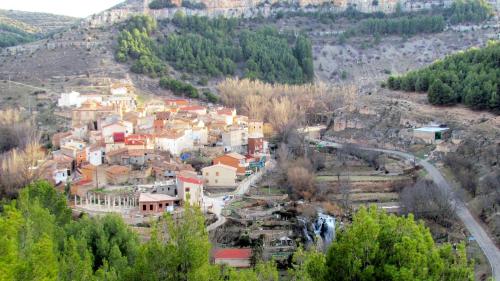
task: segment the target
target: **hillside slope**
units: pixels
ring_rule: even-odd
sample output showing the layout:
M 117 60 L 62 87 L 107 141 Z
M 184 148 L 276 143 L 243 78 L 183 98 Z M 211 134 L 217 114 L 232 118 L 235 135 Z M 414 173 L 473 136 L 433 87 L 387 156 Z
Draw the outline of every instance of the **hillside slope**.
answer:
M 70 17 L 45 13 L 41 13 L 7 10 L 0 10 L 0 47 L 8 47 L 33 41 L 37 39 L 43 38 L 51 34 L 69 26 L 77 22 L 77 18 Z

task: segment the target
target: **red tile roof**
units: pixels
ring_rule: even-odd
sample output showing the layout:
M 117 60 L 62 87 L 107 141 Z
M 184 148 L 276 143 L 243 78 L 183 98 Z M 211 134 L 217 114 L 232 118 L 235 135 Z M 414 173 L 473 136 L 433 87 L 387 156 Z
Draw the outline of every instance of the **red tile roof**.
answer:
M 128 145 L 144 145 L 146 144 L 146 140 L 152 138 L 152 135 L 148 134 L 132 134 L 130 135 L 125 137 L 125 144 Z
M 251 249 L 247 248 L 239 249 L 241 248 L 228 248 L 224 249 L 219 249 L 214 252 L 214 258 L 217 259 L 250 259 L 252 254 L 252 253 Z
M 177 176 L 177 179 L 183 182 L 186 182 L 194 184 L 202 184 L 202 180 L 200 179 L 189 177 Z
M 219 115 L 227 115 L 232 116 L 233 114 L 233 110 L 228 108 L 224 108 L 217 111 L 218 116 Z
M 170 105 L 187 105 L 189 102 L 187 100 L 183 99 L 166 99 L 165 102 L 165 104 Z
M 192 106 L 188 106 L 180 108 L 181 111 L 191 111 L 206 110 L 206 108 L 202 106 L 198 106 L 194 105 Z
M 145 145 L 145 140 L 129 139 L 125 139 L 125 144 L 128 145 Z
M 113 139 L 115 143 L 123 143 L 125 140 L 125 133 L 121 132 L 117 132 L 113 133 Z

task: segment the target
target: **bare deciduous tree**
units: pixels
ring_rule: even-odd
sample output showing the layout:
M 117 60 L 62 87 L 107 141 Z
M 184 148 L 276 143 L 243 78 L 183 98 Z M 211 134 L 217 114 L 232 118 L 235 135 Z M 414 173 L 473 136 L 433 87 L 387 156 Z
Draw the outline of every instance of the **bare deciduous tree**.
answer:
M 309 201 L 313 196 L 315 192 L 314 174 L 306 168 L 302 166 L 293 166 L 288 169 L 287 174 L 287 181 L 293 193 Z
M 418 218 L 427 218 L 443 225 L 448 226 L 454 217 L 454 206 L 452 203 L 452 198 L 449 192 L 439 188 L 431 180 L 419 180 L 416 184 L 405 187 L 400 194 L 400 198 L 402 210 L 407 213 L 413 213 Z
M 0 154 L 0 196 L 15 196 L 18 190 L 38 178 L 43 172 L 43 166 L 41 160 L 45 159 L 45 154 L 41 149 L 39 142 L 39 135 L 37 131 L 33 126 L 33 121 L 29 118 L 24 118 L 18 110 L 8 110 L 6 111 L 0 111 L 0 134 L 6 134 L 12 137 L 4 138 L 1 140 L 13 142 L 2 144 L 2 149 L 9 148 Z
M 349 181 L 350 180 L 341 180 L 340 175 L 338 177 L 338 181 L 339 189 L 341 196 L 341 204 L 343 209 L 346 210 L 350 210 L 351 208 L 351 202 L 350 198 L 351 190 L 351 185 Z

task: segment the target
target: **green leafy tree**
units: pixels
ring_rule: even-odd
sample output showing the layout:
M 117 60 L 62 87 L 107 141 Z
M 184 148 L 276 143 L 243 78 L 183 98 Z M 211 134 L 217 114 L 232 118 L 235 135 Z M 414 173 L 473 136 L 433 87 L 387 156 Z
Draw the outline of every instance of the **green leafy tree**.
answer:
M 431 104 L 442 105 L 451 105 L 457 103 L 462 103 L 470 107 L 477 109 L 488 109 L 494 112 L 500 112 L 498 97 L 498 93 L 500 93 L 500 68 L 498 63 L 500 56 L 500 42 L 496 41 L 490 41 L 485 48 L 473 48 L 466 51 L 454 54 L 434 63 L 428 67 L 418 70 L 409 72 L 405 75 L 397 77 L 392 76 L 388 79 L 387 84 L 389 88 L 394 90 L 415 91 L 428 92 L 428 99 Z
M 457 248 L 456 252 L 450 252 L 450 245 L 446 244 L 440 247 L 436 246 L 429 231 L 422 223 L 416 223 L 411 215 L 407 218 L 389 215 L 373 206 L 369 209 L 361 208 L 353 218 L 353 223 L 343 231 L 338 232 L 336 239 L 328 251 L 326 261 L 327 271 L 326 280 L 473 280 L 473 269 L 467 262 L 463 245 Z

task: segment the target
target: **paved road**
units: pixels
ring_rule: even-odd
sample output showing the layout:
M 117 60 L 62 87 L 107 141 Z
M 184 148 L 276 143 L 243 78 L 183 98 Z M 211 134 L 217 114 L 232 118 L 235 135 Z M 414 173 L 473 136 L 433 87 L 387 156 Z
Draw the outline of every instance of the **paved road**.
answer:
M 223 196 L 212 197 L 206 196 L 205 197 L 204 202 L 206 207 L 211 206 L 211 212 L 215 214 L 217 219 L 215 222 L 207 226 L 207 231 L 211 231 L 217 228 L 222 225 L 226 222 L 226 219 L 221 213 L 224 206 Z
M 500 281 L 500 252 L 493 241 L 482 227 L 471 214 L 464 203 L 453 191 L 449 183 L 445 179 L 437 168 L 426 160 L 417 160 L 417 164 L 421 165 L 426 170 L 438 187 L 444 189 L 452 194 L 456 213 L 467 229 L 476 240 L 489 262 L 492 268 L 492 275 L 495 280 Z M 399 151 L 375 148 L 356 146 L 358 149 L 381 152 L 382 153 L 395 155 L 409 160 L 413 160 L 417 158 L 412 154 Z M 329 147 L 342 148 L 342 144 L 326 141 L 314 140 L 312 141 Z
M 205 195 L 204 204 L 206 208 L 211 207 L 211 212 L 215 214 L 217 218 L 215 222 L 207 226 L 207 230 L 211 231 L 217 228 L 222 225 L 226 222 L 226 218 L 221 214 L 225 204 L 231 202 L 229 201 L 223 202 L 224 195 L 217 195 L 213 196 Z M 274 169 L 276 164 L 274 159 L 271 159 L 268 163 L 265 168 L 247 178 L 239 184 L 235 191 L 226 193 L 224 194 L 229 195 L 242 196 L 248 191 L 250 187 L 262 179 L 263 175 Z

